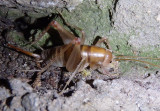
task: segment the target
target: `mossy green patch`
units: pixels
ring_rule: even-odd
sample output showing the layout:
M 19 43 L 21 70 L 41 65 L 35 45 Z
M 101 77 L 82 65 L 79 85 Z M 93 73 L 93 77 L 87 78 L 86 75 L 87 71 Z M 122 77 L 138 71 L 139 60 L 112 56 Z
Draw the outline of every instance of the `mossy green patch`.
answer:
M 26 42 L 26 41 L 23 36 L 23 34 L 16 31 L 10 31 L 7 36 L 13 38 L 13 40 L 15 43 L 20 45 L 20 46 L 25 44 Z
M 114 55 L 124 55 L 133 56 L 133 55 L 146 57 L 158 57 L 160 54 L 159 48 L 160 47 L 156 48 L 149 46 L 150 47 L 148 50 L 144 50 L 146 49 L 145 47 L 140 49 L 138 55 L 135 54 L 134 46 L 133 48 L 128 42 L 131 36 L 135 34 L 134 30 L 129 32 L 130 33 L 122 33 L 118 31 L 115 30 L 111 25 L 112 22 L 110 17 L 112 12 L 109 11 L 112 10 L 113 6 L 113 0 L 101 0 L 97 1 L 97 4 L 95 1 L 85 0 L 82 4 L 78 5 L 74 10 L 70 11 L 66 9 L 62 9 L 62 14 L 66 22 L 70 24 L 78 27 L 82 29 L 85 33 L 85 37 L 86 39 L 85 44 L 87 45 L 91 45 L 97 36 L 104 37 L 108 38 L 109 42 L 109 46 L 110 45 Z M 149 69 L 143 68 L 147 65 L 145 64 L 133 61 L 121 61 L 120 68 L 122 73 L 124 73 L 128 71 L 133 67 L 138 67 L 136 68 L 143 71 L 146 70 L 151 70 Z M 71 28 L 63 24 L 62 19 L 58 16 L 55 20 L 57 21 L 64 27 L 69 31 L 74 33 L 77 36 L 81 36 L 80 32 L 72 27 Z M 47 39 L 50 38 L 50 35 L 46 33 L 41 39 L 38 43 L 41 47 L 45 44 Z M 24 36 L 16 36 L 16 32 L 14 36 L 16 42 L 25 41 L 20 38 Z M 35 35 L 36 39 L 42 31 L 43 30 L 39 30 L 37 34 Z M 30 14 L 30 11 L 28 16 L 35 17 L 33 16 L 38 17 L 39 15 Z M 158 64 L 159 64 L 159 60 L 158 62 L 154 60 L 153 63 Z M 47 46 L 53 45 L 52 44 L 52 43 L 48 42 Z M 53 13 L 58 13 L 53 9 L 52 14 Z M 40 14 L 41 17 L 44 14 Z M 51 11 L 51 9 L 48 10 Z M 19 43 L 22 44 L 24 43 Z
M 67 10 L 63 10 L 62 14 L 64 18 L 67 22 L 71 24 L 79 27 L 84 30 L 86 39 L 86 44 L 91 44 L 97 35 L 98 36 L 104 36 L 108 33 L 111 28 L 109 17 L 109 11 L 108 13 L 109 7 L 108 5 L 108 9 L 102 11 L 99 7 L 99 5 L 94 2 L 91 2 L 87 0 L 83 2 L 83 3 L 76 7 L 77 8 L 69 13 Z M 110 2 L 111 0 L 110 1 L 106 1 L 106 2 Z
M 15 20 L 17 18 L 24 16 L 24 12 L 23 14 L 21 10 L 16 10 L 18 9 L 4 7 L 0 7 L 0 16 L 5 18 L 7 16 L 8 19 Z
M 62 15 L 66 22 L 70 24 L 78 27 L 82 29 L 85 33 L 85 37 L 86 41 L 85 44 L 90 45 L 94 42 L 93 41 L 96 37 L 97 36 L 106 37 L 106 36 L 109 32 L 111 28 L 111 22 L 109 18 L 109 9 L 111 8 L 112 0 L 107 1 L 105 2 L 105 6 L 103 7 L 100 7 L 100 4 L 95 4 L 97 3 L 87 0 L 75 8 L 76 9 L 70 12 L 68 10 L 64 9 L 63 8 Z M 77 30 L 72 27 L 69 27 L 63 24 L 62 19 L 59 17 L 58 16 L 55 20 L 57 21 L 65 28 L 69 31 L 73 33 L 77 36 L 81 37 L 80 31 Z M 52 11 L 55 12 L 55 10 Z M 45 38 L 47 37 L 42 37 Z M 103 10 L 101 9 L 103 8 Z M 41 44 L 40 42 L 39 44 Z
M 34 47 L 39 48 L 39 46 L 41 46 L 45 45 L 47 39 L 51 37 L 50 36 L 48 33 L 46 33 L 40 38 L 39 42 L 38 40 L 35 44 L 33 44 Z M 39 31 L 34 35 L 35 39 L 36 42 L 37 37 L 38 39 L 41 34 L 43 32 L 41 30 L 37 30 Z M 51 46 L 52 44 L 50 40 L 46 45 L 47 46 Z M 30 40 L 30 44 L 34 41 Z M 32 33 L 36 30 L 32 30 L 31 33 Z M 31 37 L 31 39 L 32 39 L 32 38 Z
M 141 53 L 138 55 L 144 57 L 148 57 L 151 59 L 143 59 L 146 61 L 150 62 L 154 64 L 159 65 L 159 68 L 155 66 L 149 65 L 150 68 L 155 69 L 159 69 L 160 68 L 160 48 L 158 47 L 151 46 L 147 46 L 147 48 L 145 47 L 143 47 L 139 50 L 141 50 Z M 159 59 L 155 59 L 158 58 L 159 58 Z
M 112 48 L 114 56 L 115 55 L 116 57 L 116 55 L 133 56 L 145 57 L 154 58 L 160 58 L 160 54 L 159 47 L 155 48 L 154 46 L 145 46 L 139 49 L 138 51 L 128 43 L 129 38 L 134 35 L 135 35 L 134 31 L 127 34 L 116 32 L 118 31 L 113 30 L 111 34 L 107 37 L 109 37 L 110 44 Z M 142 61 L 146 61 L 151 63 L 150 65 L 146 63 L 135 61 L 134 60 L 132 61 L 124 60 L 120 61 L 120 69 L 122 74 L 130 74 L 126 72 L 128 72 L 132 69 L 135 69 L 142 73 L 146 72 L 145 71 L 149 72 L 148 71 L 158 70 L 159 68 L 151 64 L 155 64 L 160 66 L 160 59 L 158 60 L 149 59 L 143 58 L 135 58 L 129 57 L 132 59 L 140 60 Z M 124 57 L 124 58 L 128 59 L 125 57 Z

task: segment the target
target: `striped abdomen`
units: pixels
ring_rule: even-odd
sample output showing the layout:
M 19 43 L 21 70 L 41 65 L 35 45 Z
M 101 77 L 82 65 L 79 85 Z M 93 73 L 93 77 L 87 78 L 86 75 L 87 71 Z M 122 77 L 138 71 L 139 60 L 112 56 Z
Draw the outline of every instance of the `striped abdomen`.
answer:
M 65 50 L 65 49 L 67 45 L 62 45 L 64 46 L 59 46 L 49 49 L 43 51 L 41 55 L 42 60 L 46 61 L 49 60 L 54 60 L 53 65 L 59 67 L 66 67 L 66 64 L 69 58 L 74 46 L 72 44 L 71 46 L 66 49 L 68 50 Z

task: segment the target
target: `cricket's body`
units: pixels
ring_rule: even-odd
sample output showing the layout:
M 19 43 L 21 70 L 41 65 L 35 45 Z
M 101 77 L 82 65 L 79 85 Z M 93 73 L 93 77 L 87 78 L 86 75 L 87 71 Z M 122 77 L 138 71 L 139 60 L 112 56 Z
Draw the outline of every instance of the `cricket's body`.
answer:
M 128 60 L 141 62 L 145 63 L 158 67 L 160 67 L 160 66 L 152 64 L 152 63 L 142 61 L 133 59 L 126 59 L 120 58 L 124 56 L 115 56 L 118 58 L 113 57 L 112 52 L 108 49 L 97 47 L 100 43 L 104 42 L 108 43 L 106 42 L 106 38 L 103 38 L 96 43 L 95 46 L 84 45 L 85 38 L 84 37 L 84 33 L 80 28 L 76 27 L 73 27 L 79 30 L 81 32 L 82 36 L 81 38 L 77 38 L 75 35 L 68 31 L 64 28 L 57 22 L 56 21 L 52 21 L 42 33 L 37 40 L 32 43 L 33 44 L 35 43 L 52 27 L 57 30 L 64 44 L 65 45 L 55 47 L 42 51 L 41 55 L 40 55 L 25 51 L 19 48 L 17 48 L 10 44 L 8 44 L 8 46 L 21 52 L 33 57 L 37 59 L 44 60 L 42 61 L 50 60 L 50 64 L 49 62 L 45 67 L 41 69 L 41 71 L 37 74 L 38 76 L 34 84 L 36 86 L 38 86 L 39 85 L 41 73 L 43 73 L 49 67 L 52 65 L 59 67 L 66 67 L 66 68 L 69 72 L 73 72 L 73 74 L 74 76 L 76 72 L 80 72 L 81 71 L 88 66 L 90 66 L 93 70 L 96 69 L 100 68 L 102 73 L 104 74 L 108 74 L 109 70 L 110 67 L 114 65 L 116 67 L 118 63 L 117 62 L 121 60 Z M 71 78 L 67 83 L 66 85 L 70 83 Z
M 25 51 L 10 44 L 7 45 L 10 47 L 16 49 L 16 50 L 31 56 L 38 59 L 43 60 L 43 61 L 54 60 L 53 64 L 52 65 L 59 67 L 66 67 L 66 68 L 69 72 L 73 72 L 82 59 L 83 58 L 85 58 L 85 60 L 83 63 L 83 64 L 79 70 L 79 72 L 81 71 L 89 65 L 92 69 L 95 69 L 102 66 L 107 66 L 111 61 L 112 63 L 112 55 L 111 51 L 106 49 L 94 46 L 85 45 L 75 44 L 69 44 L 61 46 L 59 46 L 49 49 L 42 51 L 41 55 L 36 54 L 26 51 Z M 68 48 L 65 50 L 66 46 Z
M 95 69 L 103 65 L 103 66 L 107 66 L 112 60 L 112 54 L 110 50 L 106 50 L 106 49 L 94 46 L 82 45 L 78 45 L 72 44 L 67 50 L 63 52 L 63 50 L 66 46 L 67 45 L 60 46 L 50 49 L 43 51 L 41 55 L 41 59 L 43 60 L 47 60 L 54 59 L 53 65 L 59 67 L 64 67 L 69 68 L 68 71 L 72 72 L 74 71 L 76 67 L 82 59 L 82 58 L 86 58 L 83 64 L 83 65 L 79 71 L 82 71 L 87 65 L 85 64 L 87 64 L 93 69 Z M 75 47 L 79 48 L 80 52 L 74 53 L 72 53 L 74 48 Z M 74 68 L 70 68 L 70 66 L 67 66 L 72 64 L 74 63 L 74 66 L 71 66 Z

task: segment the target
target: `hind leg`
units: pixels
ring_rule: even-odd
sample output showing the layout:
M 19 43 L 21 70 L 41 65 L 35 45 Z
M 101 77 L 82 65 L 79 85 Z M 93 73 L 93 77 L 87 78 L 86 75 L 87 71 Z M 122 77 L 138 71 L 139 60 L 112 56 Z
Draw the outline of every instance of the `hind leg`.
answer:
M 63 17 L 62 13 L 57 10 L 58 13 L 63 20 L 67 26 L 72 27 L 80 31 L 81 33 L 81 44 L 83 45 L 85 41 L 85 32 L 80 28 L 74 25 L 70 25 L 72 24 L 66 22 L 64 17 Z
M 54 27 L 54 25 L 53 25 L 55 21 L 51 21 L 41 34 L 40 34 L 36 40 L 31 43 L 31 45 L 35 44 L 43 37 L 46 32 L 48 32 L 48 30 L 52 27 Z

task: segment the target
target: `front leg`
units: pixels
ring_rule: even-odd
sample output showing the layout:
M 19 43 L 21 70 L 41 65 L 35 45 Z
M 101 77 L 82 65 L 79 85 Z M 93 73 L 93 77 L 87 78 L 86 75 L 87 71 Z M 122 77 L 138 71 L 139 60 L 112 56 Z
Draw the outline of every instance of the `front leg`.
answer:
M 108 50 L 109 48 L 111 51 L 111 46 L 109 44 L 108 38 L 104 37 L 102 37 L 102 39 L 101 37 L 95 45 L 96 46 L 100 46 L 101 43 L 104 43 Z

